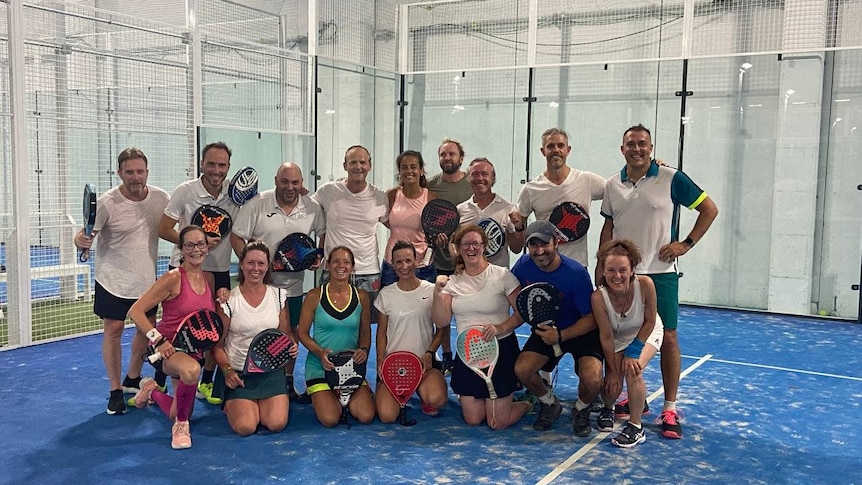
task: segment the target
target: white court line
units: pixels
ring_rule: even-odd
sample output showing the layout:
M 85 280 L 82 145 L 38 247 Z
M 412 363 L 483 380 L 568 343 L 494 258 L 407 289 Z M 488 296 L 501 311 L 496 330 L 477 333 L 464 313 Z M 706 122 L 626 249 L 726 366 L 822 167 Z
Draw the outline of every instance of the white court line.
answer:
M 613 432 L 600 432 L 585 445 L 567 459 L 544 477 L 536 483 L 538 485 L 545 485 L 549 484 L 560 475 L 567 470 Z M 693 371 L 712 358 L 712 354 L 707 354 L 699 359 L 699 360 L 684 370 L 680 375 L 680 381 Z M 649 402 L 655 399 L 663 393 L 663 386 L 649 396 L 647 400 Z M 614 431 L 618 430 L 621 426 L 621 424 L 615 427 Z
M 862 382 L 862 377 L 841 375 L 812 371 L 768 365 L 718 359 L 712 359 L 712 362 L 753 367 L 797 373 L 842 379 Z

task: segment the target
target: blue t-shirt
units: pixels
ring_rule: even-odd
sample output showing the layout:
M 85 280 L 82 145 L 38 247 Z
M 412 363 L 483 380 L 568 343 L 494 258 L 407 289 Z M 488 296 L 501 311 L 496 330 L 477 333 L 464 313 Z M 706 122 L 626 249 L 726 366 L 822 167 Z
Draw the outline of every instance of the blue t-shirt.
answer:
M 551 272 L 542 271 L 532 260 L 528 253 L 520 257 L 511 270 L 519 281 L 522 288 L 530 284 L 541 282 L 549 283 L 560 292 L 560 315 L 557 325 L 560 330 L 564 329 L 572 325 L 582 317 L 591 313 L 591 295 L 593 291 L 593 285 L 588 271 L 580 263 L 561 254 L 561 263 L 559 267 Z

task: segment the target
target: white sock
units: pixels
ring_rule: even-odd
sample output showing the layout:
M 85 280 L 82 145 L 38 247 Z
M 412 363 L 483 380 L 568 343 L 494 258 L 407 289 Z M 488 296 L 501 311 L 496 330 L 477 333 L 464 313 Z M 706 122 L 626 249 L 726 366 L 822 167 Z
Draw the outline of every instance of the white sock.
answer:
M 590 406 L 589 404 L 585 403 L 579 398 L 578 399 L 575 403 L 574 406 L 577 411 L 580 411 Z
M 676 410 L 676 401 L 671 401 L 665 400 L 664 403 L 663 407 L 663 411 Z
M 553 404 L 555 400 L 553 392 L 549 390 L 545 395 L 541 396 L 538 397 L 539 401 L 547 405 Z
M 636 424 L 629 421 L 629 424 L 636 428 L 636 429 L 640 430 L 642 428 L 642 424 Z

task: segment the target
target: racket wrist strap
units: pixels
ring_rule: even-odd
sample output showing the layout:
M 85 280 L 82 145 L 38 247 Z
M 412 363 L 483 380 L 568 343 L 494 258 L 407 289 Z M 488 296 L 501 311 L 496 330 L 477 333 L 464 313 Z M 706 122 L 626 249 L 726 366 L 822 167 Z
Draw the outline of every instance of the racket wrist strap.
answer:
M 149 341 L 151 345 L 155 346 L 159 345 L 156 342 L 161 343 L 164 339 L 161 333 L 155 328 L 154 328 L 146 333 L 146 336 Z
M 644 346 L 644 342 L 636 338 L 626 347 L 625 351 L 624 356 L 630 358 L 639 359 Z

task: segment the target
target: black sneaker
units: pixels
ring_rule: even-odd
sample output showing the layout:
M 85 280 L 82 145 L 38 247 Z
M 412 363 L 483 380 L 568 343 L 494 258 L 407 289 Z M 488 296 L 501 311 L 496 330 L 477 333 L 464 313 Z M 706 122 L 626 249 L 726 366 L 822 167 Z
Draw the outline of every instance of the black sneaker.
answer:
M 538 417 L 533 426 L 534 430 L 539 431 L 546 431 L 550 429 L 555 421 L 560 416 L 562 409 L 559 400 L 555 395 L 553 404 L 545 404 L 540 402 L 540 409 Z
M 285 383 L 287 390 L 287 394 L 289 398 L 289 401 L 298 401 L 299 396 L 294 387 L 294 381 L 293 376 L 285 376 Z
M 643 425 L 642 424 L 640 429 L 637 428 L 629 422 L 617 436 L 611 439 L 611 441 L 614 445 L 625 448 L 631 448 L 645 441 L 646 437 Z
M 140 387 L 141 377 L 131 378 L 127 375 L 124 379 L 122 383 L 122 389 L 124 393 L 136 394 L 140 391 Z
M 302 404 L 311 404 L 312 400 L 310 396 L 307 392 L 307 391 L 300 394 L 299 394 L 296 400 L 297 403 Z
M 585 437 L 589 436 L 591 432 L 590 415 L 590 406 L 588 406 L 578 412 L 573 406 L 573 433 L 579 437 Z
M 597 428 L 599 431 L 606 432 L 612 431 L 614 426 L 614 413 L 613 409 L 605 408 L 603 406 L 599 413 L 597 420 Z
M 122 389 L 117 389 L 111 391 L 107 407 L 107 415 L 121 415 L 125 413 L 126 409 L 126 403 L 124 398 Z
M 604 404 L 602 399 L 601 396 L 597 396 L 592 402 L 590 406 L 591 410 L 591 413 L 595 414 L 596 413 L 600 413 L 603 408 L 604 408 Z
M 629 399 L 625 399 L 615 404 L 614 412 L 615 418 L 620 419 L 628 419 L 630 416 Z M 649 404 L 645 401 L 642 415 L 646 415 L 650 413 Z
M 452 352 L 442 352 L 442 360 L 441 364 L 444 375 L 449 375 L 454 367 L 454 361 Z

